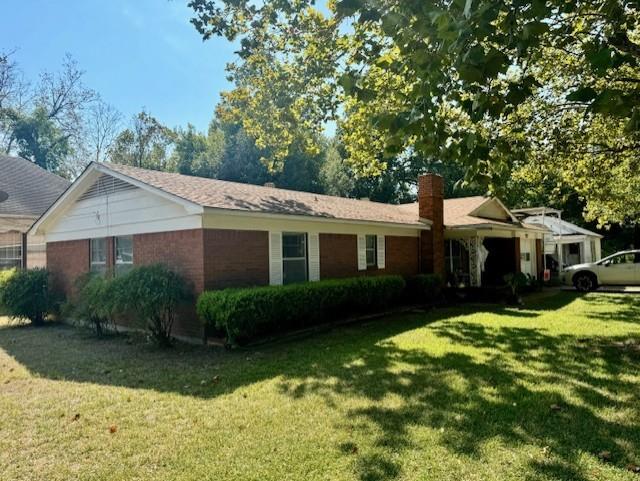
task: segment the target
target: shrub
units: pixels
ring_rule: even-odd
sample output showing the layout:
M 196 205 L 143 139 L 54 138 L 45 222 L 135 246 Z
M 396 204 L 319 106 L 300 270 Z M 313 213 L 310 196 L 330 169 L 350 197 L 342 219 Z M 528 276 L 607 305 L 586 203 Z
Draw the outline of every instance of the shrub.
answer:
M 112 307 L 120 313 L 131 313 L 146 326 L 157 343 L 164 348 L 172 344 L 172 328 L 179 305 L 191 297 L 191 292 L 183 278 L 163 265 L 157 264 L 153 265 L 136 267 L 125 275 L 114 279 L 109 291 L 112 299 Z
M 92 328 L 98 337 L 102 336 L 109 330 L 115 329 L 114 315 L 117 309 L 115 303 L 118 299 L 114 292 L 115 280 L 93 273 L 89 273 L 79 278 L 76 282 L 76 294 L 69 310 L 71 315 L 76 319 Z
M 0 315 L 3 310 L 3 287 L 8 281 L 17 271 L 14 267 L 13 269 L 8 269 L 0 270 Z
M 512 273 L 506 274 L 503 278 L 509 289 L 509 294 L 507 300 L 508 303 L 513 304 L 520 304 L 521 302 L 520 294 L 521 294 L 527 285 L 528 279 L 526 275 L 520 272 Z
M 407 279 L 407 297 L 409 301 L 421 304 L 429 304 L 439 299 L 442 293 L 443 282 L 441 277 L 436 274 L 420 274 Z
M 7 314 L 14 318 L 27 318 L 35 325 L 42 325 L 48 313 L 52 310 L 53 306 L 49 292 L 48 279 L 49 277 L 47 269 L 32 269 L 30 270 L 18 270 L 8 274 L 3 274 L 2 278 L 1 299 L 2 305 Z
M 399 276 L 380 276 L 333 280 L 278 286 L 271 286 L 203 292 L 197 302 L 197 313 L 207 326 L 225 332 L 228 343 L 241 343 L 254 338 L 283 331 L 308 327 L 330 319 L 356 313 L 380 310 L 399 300 L 405 288 L 405 281 Z

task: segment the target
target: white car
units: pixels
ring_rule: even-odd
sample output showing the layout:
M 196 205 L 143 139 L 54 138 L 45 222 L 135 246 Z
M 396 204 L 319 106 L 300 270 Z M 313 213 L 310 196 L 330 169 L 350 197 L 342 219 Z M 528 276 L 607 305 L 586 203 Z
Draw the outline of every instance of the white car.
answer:
M 560 278 L 564 284 L 574 285 L 577 290 L 583 292 L 591 291 L 596 289 L 601 285 L 640 285 L 640 250 L 630 250 L 616 253 L 597 262 L 574 265 L 569 267 L 562 271 Z

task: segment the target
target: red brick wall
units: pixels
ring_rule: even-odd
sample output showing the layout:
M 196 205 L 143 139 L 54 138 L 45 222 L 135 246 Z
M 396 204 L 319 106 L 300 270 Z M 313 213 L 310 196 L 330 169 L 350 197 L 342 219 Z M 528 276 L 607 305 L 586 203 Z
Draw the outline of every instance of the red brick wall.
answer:
M 269 285 L 269 246 L 268 231 L 254 231 L 208 229 L 204 231 L 204 289 L 217 289 L 229 287 L 238 287 L 262 285 Z
M 410 276 L 418 274 L 419 270 L 419 237 L 386 236 L 385 241 L 385 245 L 386 255 L 384 272 L 388 274 L 394 274 L 406 276 Z
M 364 271 L 358 271 L 357 254 L 357 236 L 349 234 L 320 234 L 320 273 L 321 279 L 353 277 L 361 275 L 377 275 L 394 274 L 406 276 L 418 274 L 419 256 L 419 242 L 417 237 L 391 236 L 385 236 L 385 269 L 379 269 L 375 268 Z
M 203 337 L 203 327 L 195 312 L 195 299 L 204 289 L 203 234 L 203 229 L 193 229 L 158 233 L 138 234 L 133 236 L 133 251 L 134 265 L 146 265 L 158 263 L 164 264 L 185 278 L 192 288 L 194 296 L 193 305 L 186 307 L 180 314 L 173 329 L 174 335 L 188 337 L 199 338 Z
M 138 234 L 133 236 L 133 253 L 134 265 L 146 265 L 158 263 L 164 264 L 182 276 L 191 283 L 195 293 L 201 293 L 204 287 L 203 256 L 203 237 L 201 229 L 184 230 L 158 233 Z
M 442 176 L 432 174 L 422 175 L 418 178 L 418 192 L 419 214 L 421 218 L 425 218 L 432 221 L 431 231 L 421 231 L 420 252 L 420 268 L 422 272 L 433 273 L 437 273 L 443 276 L 445 271 L 443 209 L 444 185 Z
M 52 283 L 53 287 L 68 296 L 72 294 L 75 280 L 80 276 L 89 271 L 89 239 L 79 240 L 52 242 L 47 243 L 46 248 L 47 267 L 52 275 Z
M 352 277 L 360 275 L 361 271 L 358 271 L 357 248 L 357 236 L 349 234 L 319 234 L 320 246 L 320 279 Z

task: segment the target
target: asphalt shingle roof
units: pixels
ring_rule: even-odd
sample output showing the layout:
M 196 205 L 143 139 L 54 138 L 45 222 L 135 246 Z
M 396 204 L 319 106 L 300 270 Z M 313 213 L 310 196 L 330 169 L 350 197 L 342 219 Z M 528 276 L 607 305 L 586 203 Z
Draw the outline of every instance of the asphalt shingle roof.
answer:
M 425 226 L 418 218 L 418 212 L 396 205 L 275 188 L 184 175 L 180 174 L 155 171 L 104 162 L 103 166 L 123 175 L 204 207 L 226 209 L 248 212 L 295 215 L 354 221 L 379 222 L 419 226 Z
M 8 194 L 8 199 L 0 203 L 0 216 L 7 215 L 12 215 L 30 217 L 38 217 L 65 191 L 70 184 L 67 180 L 41 168 L 32 162 L 19 157 L 0 155 L 0 190 Z

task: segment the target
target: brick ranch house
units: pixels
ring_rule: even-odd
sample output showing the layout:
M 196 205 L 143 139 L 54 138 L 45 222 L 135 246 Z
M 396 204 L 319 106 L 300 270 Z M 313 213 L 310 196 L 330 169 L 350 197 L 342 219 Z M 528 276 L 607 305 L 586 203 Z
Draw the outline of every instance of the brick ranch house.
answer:
M 192 284 L 195 295 L 205 290 L 239 286 L 276 285 L 294 282 L 365 275 L 395 274 L 409 276 L 422 272 L 445 274 L 453 265 L 452 253 L 445 254 L 445 214 L 442 178 L 436 175 L 421 175 L 418 180 L 418 203 L 401 206 L 167 173 L 114 164 L 92 163 L 71 186 L 32 227 L 31 234 L 45 236 L 47 244 L 47 264 L 58 287 L 68 295 L 76 278 L 89 271 L 123 273 L 135 265 L 165 263 Z M 180 337 L 202 338 L 202 326 L 193 315 L 182 317 L 175 327 L 175 334 Z M 511 225 L 504 221 L 502 228 L 510 227 L 508 240 L 514 247 L 504 269 L 520 269 L 515 246 L 519 245 L 521 224 L 516 221 Z M 506 214 L 495 211 L 494 200 L 485 198 L 483 214 L 501 218 Z

